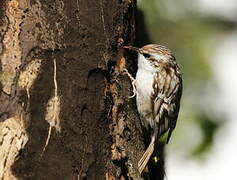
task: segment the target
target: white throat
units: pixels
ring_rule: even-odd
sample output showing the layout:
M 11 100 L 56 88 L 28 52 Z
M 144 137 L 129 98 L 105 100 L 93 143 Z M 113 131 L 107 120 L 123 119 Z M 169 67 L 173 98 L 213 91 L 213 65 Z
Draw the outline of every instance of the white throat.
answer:
M 142 54 L 138 53 L 138 69 L 142 69 L 152 72 L 154 72 L 158 70 L 156 69 L 150 64 L 148 60 L 146 60 L 146 59 Z M 169 59 L 165 56 L 156 54 L 152 54 L 152 56 L 158 60 L 158 61 L 162 59 L 162 61 Z
M 152 72 L 156 71 L 155 70 L 155 68 L 151 66 L 151 65 L 145 58 L 142 54 L 138 53 L 138 69 L 142 70 L 140 69 L 146 70 Z

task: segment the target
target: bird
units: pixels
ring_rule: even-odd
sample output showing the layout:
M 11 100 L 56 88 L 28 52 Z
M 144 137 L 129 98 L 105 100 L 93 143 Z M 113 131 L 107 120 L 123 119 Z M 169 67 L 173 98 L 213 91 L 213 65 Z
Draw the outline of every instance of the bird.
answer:
M 142 156 L 138 163 L 138 169 L 141 175 L 153 153 L 154 152 L 155 146 L 159 141 L 160 137 L 167 132 L 168 133 L 166 141 L 167 145 L 174 129 L 175 129 L 180 107 L 180 102 L 182 94 L 182 78 L 181 74 L 180 69 L 172 52 L 166 47 L 161 45 L 155 44 L 149 44 L 139 48 L 131 46 L 124 46 L 123 48 L 138 52 L 138 68 L 135 79 L 131 75 L 126 69 L 126 71 L 132 81 L 132 84 L 135 85 L 134 95 L 136 95 L 136 104 L 137 108 L 141 121 L 141 123 L 149 137 L 148 142 L 150 142 L 146 150 Z

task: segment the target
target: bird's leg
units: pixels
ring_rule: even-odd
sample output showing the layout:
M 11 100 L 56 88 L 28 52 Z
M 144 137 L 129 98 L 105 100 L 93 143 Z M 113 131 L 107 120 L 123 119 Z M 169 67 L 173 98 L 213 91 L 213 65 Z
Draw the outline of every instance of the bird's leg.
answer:
M 128 71 L 125 67 L 124 70 L 125 74 L 127 74 L 129 78 L 131 81 L 131 82 L 133 89 L 133 95 L 131 96 L 129 96 L 129 98 L 133 98 L 136 94 L 137 92 L 136 85 L 136 81 Z

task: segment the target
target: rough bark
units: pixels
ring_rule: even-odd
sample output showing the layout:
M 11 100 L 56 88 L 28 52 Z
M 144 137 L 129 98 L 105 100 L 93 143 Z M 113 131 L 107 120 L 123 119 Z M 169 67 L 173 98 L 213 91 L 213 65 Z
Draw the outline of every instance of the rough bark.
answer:
M 127 0 L 122 1 L 118 0 L 107 1 L 97 0 L 1 0 L 0 9 L 0 52 L 1 64 L 0 129 L 0 179 L 104 179 L 110 180 L 115 179 L 140 179 L 137 169 L 137 163 L 144 150 L 139 119 L 136 111 L 134 99 L 127 98 L 131 92 L 131 86 L 127 77 L 122 74 L 116 67 L 116 61 L 121 58 L 118 54 L 119 47 L 123 44 L 133 44 L 135 28 L 134 21 L 135 1 Z M 128 62 L 129 67 L 132 62 Z

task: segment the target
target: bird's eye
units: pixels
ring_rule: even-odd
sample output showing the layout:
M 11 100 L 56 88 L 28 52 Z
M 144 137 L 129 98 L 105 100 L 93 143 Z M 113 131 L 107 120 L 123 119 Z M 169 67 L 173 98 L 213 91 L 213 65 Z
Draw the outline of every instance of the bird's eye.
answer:
M 144 53 L 143 52 L 143 56 L 146 58 L 150 58 L 152 56 L 150 54 Z

